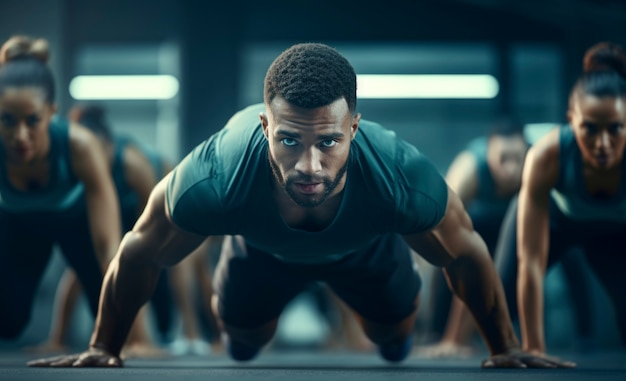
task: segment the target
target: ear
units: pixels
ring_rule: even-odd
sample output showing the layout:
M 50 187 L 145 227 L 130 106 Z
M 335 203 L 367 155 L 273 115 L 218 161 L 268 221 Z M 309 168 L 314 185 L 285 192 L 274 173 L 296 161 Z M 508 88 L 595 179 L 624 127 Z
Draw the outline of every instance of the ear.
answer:
M 261 121 L 263 132 L 264 135 L 266 139 L 269 139 L 269 135 L 268 126 L 269 124 L 267 116 L 263 113 L 260 113 L 259 116 Z
M 570 128 L 572 127 L 573 113 L 574 113 L 572 109 L 570 108 L 569 108 L 566 115 L 569 126 L 570 124 Z
M 358 114 L 355 114 L 352 120 L 351 127 L 351 139 L 352 141 L 355 137 L 358 130 L 359 124 L 361 118 L 361 114 L 360 113 L 356 113 Z

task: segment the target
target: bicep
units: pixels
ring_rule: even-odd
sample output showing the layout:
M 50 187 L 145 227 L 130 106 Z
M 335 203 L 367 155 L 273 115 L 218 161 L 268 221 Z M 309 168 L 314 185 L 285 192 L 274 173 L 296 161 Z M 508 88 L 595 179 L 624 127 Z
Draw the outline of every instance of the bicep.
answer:
M 190 253 L 205 240 L 206 236 L 200 235 L 183 230 L 172 221 L 167 207 L 165 194 L 168 180 L 171 175 L 168 175 L 157 184 L 152 191 L 143 212 L 127 238 L 140 247 L 142 255 L 150 255 L 151 259 L 161 265 L 170 266 L 177 263 Z

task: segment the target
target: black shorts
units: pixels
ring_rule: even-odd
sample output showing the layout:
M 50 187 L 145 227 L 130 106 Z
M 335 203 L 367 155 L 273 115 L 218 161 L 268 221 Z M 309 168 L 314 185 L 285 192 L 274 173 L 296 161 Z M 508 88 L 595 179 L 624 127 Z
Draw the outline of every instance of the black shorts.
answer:
M 241 236 L 227 237 L 224 242 L 220 260 L 215 272 L 214 283 L 215 291 L 219 297 L 218 313 L 226 324 L 242 328 L 254 328 L 276 319 L 291 299 L 301 292 L 312 282 L 319 281 L 324 282 L 345 302 L 366 320 L 382 324 L 393 324 L 401 321 L 415 311 L 417 296 L 421 287 L 421 281 L 409 247 L 400 235 L 385 235 L 376 240 L 368 249 L 347 256 L 335 262 L 320 265 L 286 263 L 269 254 L 247 245 Z

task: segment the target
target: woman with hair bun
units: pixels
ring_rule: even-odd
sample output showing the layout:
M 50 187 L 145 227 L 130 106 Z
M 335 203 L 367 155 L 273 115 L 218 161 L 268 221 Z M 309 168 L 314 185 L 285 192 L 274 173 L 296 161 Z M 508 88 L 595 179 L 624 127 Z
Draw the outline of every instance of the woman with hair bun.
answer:
M 18 337 L 29 322 L 35 292 L 48 263 L 54 244 L 59 246 L 66 261 L 75 271 L 86 293 L 91 310 L 96 316 L 104 269 L 115 254 L 120 242 L 120 227 L 119 204 L 109 170 L 107 158 L 94 134 L 85 128 L 56 117 L 55 91 L 53 74 L 47 64 L 49 53 L 47 41 L 40 39 L 33 39 L 23 36 L 15 36 L 6 41 L 0 51 L 0 311 L 0 338 L 10 339 Z
M 500 244 L 495 254 L 496 259 L 514 257 L 517 249 L 517 294 L 520 322 L 524 349 L 536 354 L 545 354 L 543 300 L 544 278 L 548 267 L 560 260 L 568 249 L 577 247 L 583 250 L 588 263 L 607 292 L 614 306 L 622 340 L 626 345 L 626 278 L 622 275 L 626 263 L 626 159 L 624 155 L 626 144 L 626 58 L 622 48 L 614 43 L 602 42 L 590 47 L 584 57 L 584 71 L 571 90 L 567 115 L 569 124 L 553 130 L 535 144 L 529 151 L 525 161 L 519 199 L 513 202 L 504 223 Z

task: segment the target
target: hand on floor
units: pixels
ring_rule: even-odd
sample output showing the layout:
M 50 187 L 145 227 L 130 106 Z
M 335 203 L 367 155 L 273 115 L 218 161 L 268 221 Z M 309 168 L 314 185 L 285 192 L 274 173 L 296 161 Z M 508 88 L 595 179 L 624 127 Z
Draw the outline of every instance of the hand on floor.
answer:
M 120 358 L 100 349 L 91 348 L 88 350 L 79 354 L 64 355 L 30 361 L 26 364 L 31 367 L 123 367 L 123 362 Z

